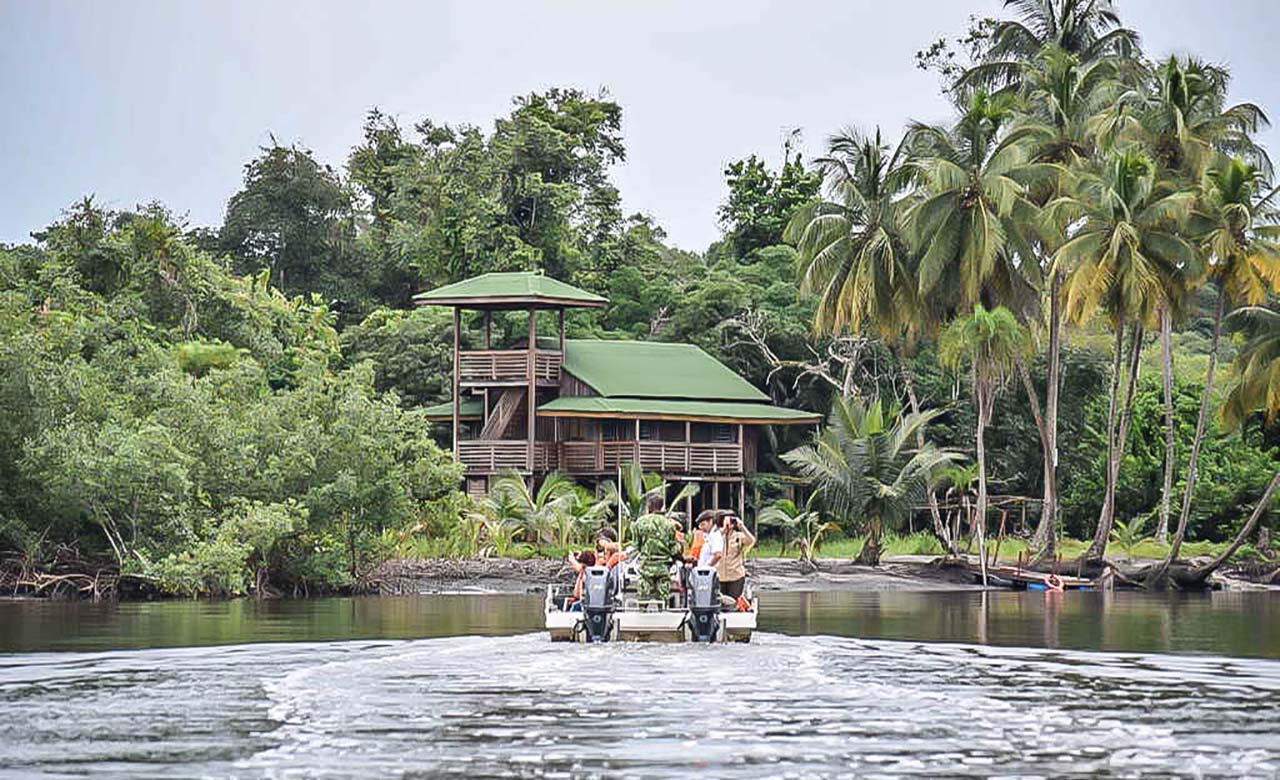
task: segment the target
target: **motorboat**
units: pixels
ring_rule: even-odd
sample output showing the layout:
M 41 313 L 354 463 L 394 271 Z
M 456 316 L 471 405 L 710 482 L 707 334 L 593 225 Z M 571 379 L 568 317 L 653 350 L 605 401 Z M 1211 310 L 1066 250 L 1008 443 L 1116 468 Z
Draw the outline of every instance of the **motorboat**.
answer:
M 563 585 L 548 585 L 545 600 L 545 625 L 552 641 L 572 641 L 592 643 L 619 641 L 659 642 L 748 642 L 756 626 L 758 600 L 749 587 L 741 600 L 731 601 L 721 596 L 718 577 L 714 569 L 702 567 L 681 568 L 677 580 L 679 585 L 668 602 L 640 600 L 630 586 L 636 579 L 634 569 L 622 564 L 615 567 L 594 566 L 585 569 L 581 600 L 572 603 L 570 589 Z

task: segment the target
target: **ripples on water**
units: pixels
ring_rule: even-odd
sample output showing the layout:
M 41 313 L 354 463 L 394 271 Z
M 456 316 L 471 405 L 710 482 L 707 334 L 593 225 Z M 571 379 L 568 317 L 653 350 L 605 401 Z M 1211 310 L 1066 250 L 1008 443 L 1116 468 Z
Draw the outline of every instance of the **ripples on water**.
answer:
M 1280 775 L 1280 663 L 1265 660 L 1033 650 L 762 634 L 750 645 L 704 647 L 675 645 L 552 646 L 540 635 L 366 643 L 258 645 L 211 648 L 0 657 L 0 776 L 163 778 L 461 777 L 793 777 L 1172 777 L 1273 778 Z

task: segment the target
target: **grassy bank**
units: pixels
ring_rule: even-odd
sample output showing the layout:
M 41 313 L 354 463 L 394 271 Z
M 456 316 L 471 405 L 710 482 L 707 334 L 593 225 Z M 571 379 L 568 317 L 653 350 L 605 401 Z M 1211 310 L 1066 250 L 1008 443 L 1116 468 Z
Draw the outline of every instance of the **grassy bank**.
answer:
M 912 555 L 941 555 L 945 552 L 939 541 L 929 533 L 918 532 L 913 534 L 890 534 L 882 539 L 884 557 Z M 397 546 L 398 557 L 413 560 L 462 557 L 444 539 L 423 538 L 406 540 Z M 490 552 L 492 556 L 522 560 L 533 559 L 561 559 L 583 547 L 564 547 L 516 542 Z M 850 559 L 858 557 L 865 543 L 865 536 L 834 538 L 823 543 L 816 554 L 819 559 Z M 1108 546 L 1108 557 L 1158 559 L 1167 555 L 1168 547 L 1153 540 L 1145 540 L 1126 550 L 1115 544 Z M 793 544 L 784 547 L 780 539 L 768 538 L 761 541 L 748 555 L 755 558 L 799 558 L 799 548 Z M 1007 538 L 998 543 L 998 556 L 1001 561 L 1016 562 L 1020 554 L 1026 556 L 1029 544 L 1019 539 Z M 1226 543 L 1188 542 L 1182 545 L 1181 557 L 1214 556 L 1226 547 Z M 1089 546 L 1088 540 L 1062 539 L 1058 545 L 1063 560 L 1078 558 Z M 1256 552 L 1247 545 L 1238 552 L 1237 558 L 1251 558 Z M 997 553 L 997 540 L 989 539 L 986 544 L 989 556 Z M 975 554 L 978 547 L 974 543 L 966 550 Z
M 945 553 L 941 543 L 930 534 L 923 532 L 907 535 L 888 535 L 882 539 L 882 555 L 886 557 L 908 555 L 940 555 Z M 865 537 L 849 537 L 832 540 L 821 545 L 817 554 L 818 558 L 844 559 L 857 557 L 865 543 Z M 1169 547 L 1151 539 L 1135 544 L 1131 550 L 1123 550 L 1115 544 L 1108 547 L 1108 557 L 1115 558 L 1123 557 L 1152 559 L 1165 557 Z M 774 557 L 799 558 L 799 549 L 793 545 L 784 548 L 780 540 L 768 539 L 762 541 L 752 553 L 754 557 L 769 558 Z M 999 560 L 1012 562 L 1027 554 L 1029 547 L 1024 540 L 1007 538 L 998 545 Z M 1182 545 L 1181 557 L 1192 557 L 1216 554 L 1226 547 L 1227 543 L 1189 542 Z M 1090 542 L 1073 539 L 1062 539 L 1059 543 L 1059 550 L 1063 560 L 1078 558 L 1088 547 Z M 986 545 L 989 556 L 997 552 L 997 540 L 988 539 Z M 1246 557 L 1253 554 L 1253 548 L 1245 546 L 1236 557 Z M 967 549 L 971 553 L 977 553 L 976 543 Z

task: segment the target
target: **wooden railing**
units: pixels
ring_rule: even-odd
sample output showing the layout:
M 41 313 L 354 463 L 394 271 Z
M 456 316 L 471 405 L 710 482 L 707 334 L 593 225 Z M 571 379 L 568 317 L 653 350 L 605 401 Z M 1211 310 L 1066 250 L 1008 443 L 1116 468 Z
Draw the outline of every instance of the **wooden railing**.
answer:
M 485 350 L 459 352 L 459 377 L 461 382 L 528 382 L 529 354 L 526 350 Z M 559 373 L 563 358 L 561 352 L 538 350 L 535 354 L 535 376 L 539 381 L 559 382 Z
M 491 474 L 506 471 L 516 471 L 525 472 L 529 470 L 528 455 L 528 443 L 523 440 L 466 440 L 458 442 L 459 459 L 470 473 L 482 473 Z M 557 466 L 558 445 L 550 442 L 536 442 L 534 449 L 534 470 L 544 472 L 555 470 Z
M 638 462 L 645 471 L 692 473 L 741 473 L 743 469 L 742 453 L 738 444 L 695 443 L 648 441 L 619 441 L 615 442 L 564 442 L 559 445 L 559 469 L 568 473 L 596 473 L 613 471 L 625 463 Z

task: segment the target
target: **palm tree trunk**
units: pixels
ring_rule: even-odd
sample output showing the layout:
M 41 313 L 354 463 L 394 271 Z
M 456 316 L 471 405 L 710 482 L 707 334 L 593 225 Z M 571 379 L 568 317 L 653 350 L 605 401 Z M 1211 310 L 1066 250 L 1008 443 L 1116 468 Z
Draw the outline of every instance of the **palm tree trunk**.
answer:
M 1109 397 L 1106 434 L 1107 438 L 1107 457 L 1105 478 L 1106 484 L 1105 496 L 1109 491 L 1111 483 L 1111 466 L 1114 461 L 1117 410 L 1119 405 L 1120 378 L 1122 367 L 1124 326 L 1118 323 L 1115 328 L 1115 338 L 1112 369 L 1109 390 Z M 1098 533 L 1103 530 L 1104 520 L 1109 512 L 1105 497 L 1104 503 L 1101 509 L 1095 532 L 1095 538 L 1086 554 L 1086 558 L 1092 558 L 1095 548 L 1099 546 L 1097 539 Z
M 867 538 L 856 560 L 859 565 L 878 566 L 880 559 L 881 519 L 873 518 L 869 524 Z
M 1273 475 L 1262 497 L 1249 518 L 1230 545 L 1212 560 L 1192 570 L 1191 575 L 1193 579 L 1205 579 L 1224 563 L 1230 559 L 1259 524 L 1260 520 L 1270 508 L 1275 491 L 1280 485 L 1280 470 Z
M 1172 320 L 1170 311 L 1165 306 L 1160 312 L 1163 394 L 1165 422 L 1165 457 L 1162 489 L 1156 538 L 1162 544 L 1167 543 L 1173 487 L 1173 477 L 1176 464 L 1176 447 L 1174 421 L 1173 389 Z
M 936 494 L 930 488 L 927 499 L 933 526 L 934 533 L 952 555 L 958 554 L 956 540 L 949 534 L 938 505 Z M 895 354 L 899 364 L 911 411 L 914 415 L 920 413 L 920 407 L 918 397 L 915 390 L 914 376 L 904 355 Z M 916 428 L 916 440 L 918 448 L 923 449 L 926 444 L 922 428 Z
M 1135 323 L 1132 330 L 1124 403 L 1117 404 L 1118 398 L 1112 398 L 1110 418 L 1116 416 L 1118 406 L 1118 422 L 1110 425 L 1111 432 L 1104 499 L 1093 541 L 1084 556 L 1087 561 L 1098 561 L 1104 557 L 1115 517 L 1115 500 L 1119 474 L 1132 416 L 1134 398 L 1139 375 L 1142 333 L 1142 328 Z M 1123 329 L 1119 328 L 1117 339 L 1117 368 L 1123 340 Z M 1118 377 L 1113 377 L 1112 386 L 1116 390 L 1115 395 L 1119 395 Z
M 990 417 L 991 399 L 988 398 L 989 390 L 980 387 L 975 375 L 974 386 L 974 396 L 977 403 L 977 421 L 975 435 L 976 453 L 978 465 L 978 490 L 976 518 L 976 530 L 982 580 L 984 587 L 988 584 L 985 553 L 985 529 L 988 497 L 987 492 L 985 434 L 985 429 Z
M 1178 524 L 1166 556 L 1148 575 L 1146 582 L 1148 587 L 1159 588 L 1167 584 L 1168 568 L 1177 557 L 1184 540 L 1194 494 L 1199 453 L 1202 444 L 1210 406 L 1225 307 L 1225 290 L 1220 287 L 1218 292 L 1209 360 L 1194 437 L 1188 459 L 1187 472 Z
M 1042 506 L 1040 519 L 1031 545 L 1039 561 L 1053 557 L 1056 553 L 1057 539 L 1057 495 L 1056 472 L 1058 461 L 1057 441 L 1058 429 L 1058 407 L 1061 379 L 1061 326 L 1062 322 L 1061 301 L 1061 273 L 1055 271 L 1051 276 L 1046 391 L 1042 430 L 1042 441 L 1044 452 Z

